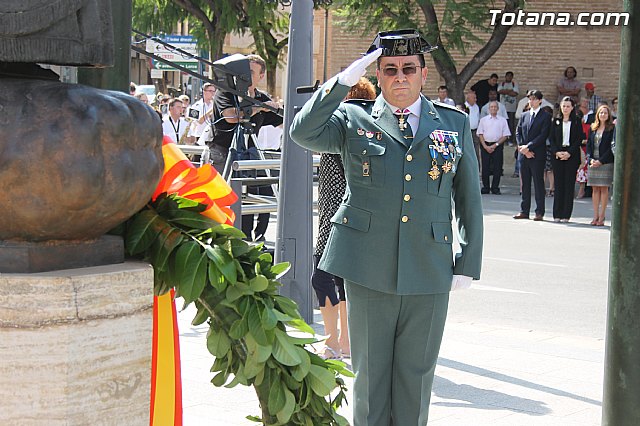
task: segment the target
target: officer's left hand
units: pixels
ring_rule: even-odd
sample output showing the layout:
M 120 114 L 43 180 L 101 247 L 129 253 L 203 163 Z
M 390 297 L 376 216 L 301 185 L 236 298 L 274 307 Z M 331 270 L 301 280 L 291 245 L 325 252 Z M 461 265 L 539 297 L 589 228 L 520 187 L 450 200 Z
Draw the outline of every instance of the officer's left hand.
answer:
M 451 288 L 451 292 L 452 291 L 471 288 L 470 287 L 472 282 L 472 277 L 465 276 L 461 275 L 453 275 Z
M 350 87 L 354 86 L 365 73 L 367 67 L 374 62 L 375 62 L 382 52 L 382 48 L 379 48 L 374 51 L 355 61 L 348 67 L 345 70 L 338 74 L 338 82 L 343 85 Z

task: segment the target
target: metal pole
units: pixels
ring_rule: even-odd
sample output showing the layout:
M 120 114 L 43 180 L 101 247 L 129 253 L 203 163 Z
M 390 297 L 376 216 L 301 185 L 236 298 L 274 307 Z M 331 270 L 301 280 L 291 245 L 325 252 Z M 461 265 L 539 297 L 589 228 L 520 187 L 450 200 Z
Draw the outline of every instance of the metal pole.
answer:
M 313 44 L 313 0 L 294 0 L 291 7 L 287 79 L 286 108 L 284 118 L 284 136 L 278 209 L 278 226 L 275 255 L 277 262 L 289 261 L 292 269 L 280 280 L 284 284 L 281 293 L 297 302 L 302 316 L 306 322 L 312 323 L 313 319 L 312 293 L 310 284 L 312 248 L 312 161 L 311 152 L 300 147 L 291 141 L 288 130 L 294 117 L 296 108 L 300 108 L 309 98 L 310 94 L 296 94 L 296 87 L 312 84 L 313 70 L 312 64 Z
M 637 113 L 640 109 L 640 82 L 637 77 L 640 73 L 640 58 L 636 53 L 640 48 L 640 5 L 634 0 L 624 0 L 624 10 L 630 14 L 629 25 L 622 28 L 622 37 L 619 110 L 616 134 L 615 169 L 608 307 L 602 425 L 607 426 L 634 426 L 640 424 L 640 325 L 638 319 L 640 315 L 640 191 L 640 148 L 637 143 L 640 133 L 640 117 Z
M 113 19 L 114 43 L 114 67 L 100 69 L 82 68 L 78 68 L 78 83 L 99 88 L 111 90 L 116 90 L 128 93 L 130 80 L 130 56 L 132 12 L 132 0 L 111 0 L 111 11 Z

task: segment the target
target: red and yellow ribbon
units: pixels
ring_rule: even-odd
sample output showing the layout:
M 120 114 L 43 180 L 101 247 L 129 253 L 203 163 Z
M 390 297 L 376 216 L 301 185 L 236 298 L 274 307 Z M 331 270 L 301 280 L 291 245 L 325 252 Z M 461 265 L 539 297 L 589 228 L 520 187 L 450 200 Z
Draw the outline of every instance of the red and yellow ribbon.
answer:
M 154 298 L 153 321 L 152 381 L 151 388 L 150 422 L 151 426 L 182 426 L 182 397 L 178 325 L 174 299 L 175 293 L 173 289 L 167 294 Z M 161 193 L 177 194 L 206 205 L 207 209 L 202 214 L 218 222 L 233 225 L 235 217 L 229 206 L 239 199 L 227 183 L 209 163 L 197 169 L 169 138 L 164 137 L 162 150 L 165 164 L 163 176 L 153 196 L 154 201 Z
M 165 164 L 163 176 L 152 198 L 155 200 L 162 193 L 176 194 L 207 205 L 207 209 L 202 214 L 220 223 L 233 224 L 235 216 L 229 206 L 237 201 L 237 196 L 218 172 L 209 164 L 196 168 L 169 137 L 164 136 L 162 149 Z

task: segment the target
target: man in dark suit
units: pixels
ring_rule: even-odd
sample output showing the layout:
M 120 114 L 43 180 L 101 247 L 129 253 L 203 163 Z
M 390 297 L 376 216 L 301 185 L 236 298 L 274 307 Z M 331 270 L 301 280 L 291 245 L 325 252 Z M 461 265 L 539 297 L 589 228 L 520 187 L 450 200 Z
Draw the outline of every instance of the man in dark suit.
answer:
M 521 116 L 516 131 L 516 138 L 518 145 L 519 156 L 522 156 L 520 174 L 522 185 L 521 213 L 514 215 L 514 219 L 528 219 L 531 205 L 531 180 L 533 180 L 535 194 L 536 206 L 534 221 L 542 221 L 545 211 L 545 198 L 544 171 L 546 155 L 546 140 L 550 131 L 551 116 L 540 108 L 543 96 L 539 90 L 530 90 L 527 94 L 530 109 Z
M 313 151 L 341 153 L 348 187 L 344 200 L 331 220 L 333 226 L 320 265 L 321 269 L 344 279 L 347 296 L 349 332 L 354 373 L 353 426 L 426 425 L 434 373 L 445 322 L 450 291 L 480 278 L 483 234 L 482 211 L 476 159 L 467 115 L 448 105 L 428 100 L 420 91 L 428 73 L 423 54 L 433 49 L 416 30 L 400 30 L 378 34 L 368 54 L 325 83 L 295 116 L 289 133 L 295 142 Z M 353 101 L 342 103 L 351 86 L 357 83 L 368 65 L 375 63 L 381 95 L 374 101 Z M 451 224 L 452 198 L 461 233 L 465 236 L 461 254 L 453 260 L 452 245 L 454 236 Z

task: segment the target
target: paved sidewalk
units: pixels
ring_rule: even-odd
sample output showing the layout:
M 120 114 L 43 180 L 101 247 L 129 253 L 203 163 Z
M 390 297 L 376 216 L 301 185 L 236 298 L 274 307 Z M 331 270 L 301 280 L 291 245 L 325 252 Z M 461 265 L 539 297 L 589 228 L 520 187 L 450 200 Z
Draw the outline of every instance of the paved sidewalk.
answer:
M 469 316 L 462 318 L 459 312 L 460 302 L 471 297 L 479 299 L 482 292 L 493 288 L 480 282 L 473 284 L 470 290 L 452 293 L 449 313 L 434 383 L 429 425 L 440 426 L 593 426 L 601 424 L 601 409 L 604 361 L 604 339 L 541 331 L 544 327 L 506 327 L 498 322 L 491 324 L 469 321 Z M 190 308 L 179 315 L 181 337 L 184 419 L 185 426 L 215 425 L 228 426 L 257 424 L 244 419 L 248 415 L 260 414 L 258 403 L 253 389 L 240 386 L 231 389 L 214 387 L 209 381 L 213 375 L 209 371 L 214 359 L 206 350 L 206 326 L 193 327 L 189 324 L 196 310 Z M 513 169 L 512 147 L 505 154 L 505 176 L 502 181 L 502 196 L 496 198 L 505 211 L 501 213 L 507 221 L 519 207 L 519 180 L 510 177 Z M 569 229 L 589 228 L 590 200 L 578 200 Z M 318 333 L 322 331 L 321 316 L 316 309 L 314 327 Z M 339 413 L 351 419 L 351 407 L 346 405 Z M 541 226 L 555 227 L 548 216 Z M 275 235 L 275 222 L 272 217 L 269 233 Z M 550 216 L 552 202 L 549 198 L 547 211 Z M 347 386 L 351 390 L 351 381 L 347 379 Z M 570 231 L 567 238 L 574 236 Z
M 604 350 L 604 341 L 597 339 L 581 338 L 521 329 L 511 329 L 498 326 L 456 322 L 455 316 L 449 315 L 434 384 L 429 425 L 464 426 L 587 426 L 600 425 Z M 208 382 L 213 375 L 208 371 L 214 360 L 206 349 L 206 326 L 191 327 L 190 322 L 196 310 L 190 308 L 179 314 L 180 338 L 182 359 L 184 426 L 219 425 L 223 426 L 254 425 L 245 416 L 259 413 L 257 399 L 252 389 L 239 386 L 232 389 L 216 388 Z M 321 330 L 320 315 L 316 310 L 316 330 Z M 346 406 L 340 413 L 350 419 L 350 407 Z M 457 296 L 453 293 L 452 304 Z

